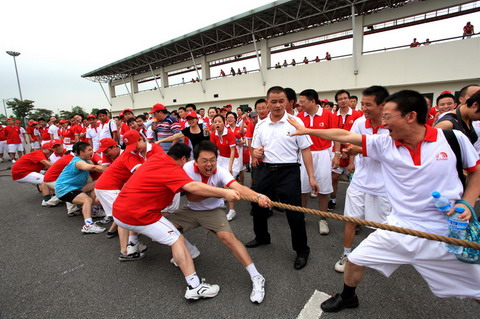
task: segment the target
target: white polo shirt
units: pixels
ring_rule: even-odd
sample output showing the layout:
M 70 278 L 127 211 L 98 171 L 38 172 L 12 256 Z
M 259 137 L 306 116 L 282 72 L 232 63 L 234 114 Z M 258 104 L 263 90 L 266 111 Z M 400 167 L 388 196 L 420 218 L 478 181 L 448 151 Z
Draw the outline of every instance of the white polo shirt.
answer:
M 50 125 L 48 129 L 48 133 L 53 135 L 54 139 L 59 139 L 59 137 L 58 133 L 59 127 L 58 127 L 55 125 Z
M 257 123 L 253 137 L 252 146 L 254 148 L 264 147 L 264 157 L 263 162 L 271 164 L 278 164 L 282 163 L 286 164 L 291 163 L 300 163 L 299 152 L 304 149 L 309 148 L 312 143 L 311 139 L 308 135 L 296 136 L 291 137 L 290 134 L 295 132 L 295 128 L 287 122 L 287 118 L 290 117 L 294 119 L 303 126 L 303 122 L 299 118 L 292 116 L 285 112 L 283 117 L 278 122 L 274 123 L 271 120 L 271 115 Z
M 380 163 L 376 160 L 359 154 L 355 158 L 355 171 L 350 186 L 359 191 L 365 193 L 377 196 L 387 196 L 385 189 L 384 180 Z M 366 120 L 363 116 L 356 120 L 351 128 L 351 132 L 364 135 L 385 134 L 389 135 L 389 130 L 380 125 L 376 130 L 374 130 L 369 120 Z
M 100 142 L 100 128 L 98 127 L 93 127 L 90 125 L 89 125 L 86 130 L 86 138 L 88 138 L 92 140 L 93 146 L 93 150 L 95 151 L 99 148 Z
M 101 140 L 104 138 L 113 138 L 113 132 L 117 132 L 118 131 L 117 127 L 115 123 L 111 118 L 108 122 L 104 123 L 100 122 L 97 129 L 99 130 L 99 140 Z
M 363 155 L 380 161 L 387 195 L 393 209 L 388 219 L 389 224 L 396 224 L 408 228 L 444 235 L 448 235 L 448 226 L 445 217 L 435 209 L 431 194 L 435 190 L 452 201 L 461 199 L 463 192 L 463 187 L 458 176 L 456 165 L 456 158 L 445 137 L 442 130 L 426 126 L 426 133 L 423 140 L 418 146 L 415 152 L 399 141 L 395 141 L 388 135 L 362 135 Z M 479 156 L 466 136 L 461 132 L 454 130 L 462 151 L 462 166 L 469 171 L 474 171 L 479 163 Z
M 473 120 L 472 125 L 476 132 L 478 137 L 477 141 L 475 142 L 474 146 L 480 156 L 480 121 L 474 121 Z
M 194 161 L 190 161 L 183 166 L 183 168 L 188 176 L 195 181 L 202 182 L 211 186 L 218 187 L 222 188 L 227 187 L 232 184 L 235 180 L 231 174 L 225 168 L 218 166 L 210 178 L 208 179 L 201 175 Z M 188 202 L 187 206 L 193 210 L 211 210 L 215 209 L 224 205 L 224 201 L 223 198 L 219 198 L 209 197 L 209 198 L 196 202 Z

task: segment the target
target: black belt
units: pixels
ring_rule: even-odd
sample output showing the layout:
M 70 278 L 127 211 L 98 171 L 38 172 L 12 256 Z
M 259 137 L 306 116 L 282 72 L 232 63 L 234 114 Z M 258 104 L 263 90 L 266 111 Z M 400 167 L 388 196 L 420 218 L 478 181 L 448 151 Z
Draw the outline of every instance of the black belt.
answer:
M 299 167 L 301 165 L 298 163 L 282 163 L 276 164 L 264 163 L 265 168 L 266 168 L 271 171 L 275 171 L 283 169 L 295 167 Z

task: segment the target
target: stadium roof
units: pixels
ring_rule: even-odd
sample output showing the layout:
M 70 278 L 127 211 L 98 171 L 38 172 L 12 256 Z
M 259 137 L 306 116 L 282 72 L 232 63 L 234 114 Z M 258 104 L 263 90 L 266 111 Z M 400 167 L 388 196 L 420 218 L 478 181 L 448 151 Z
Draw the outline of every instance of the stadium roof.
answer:
M 82 77 L 95 81 L 106 82 L 148 72 L 152 69 L 156 69 L 185 61 L 191 60 L 192 56 L 197 57 L 227 50 L 253 43 L 254 40 L 268 39 L 325 25 L 349 19 L 351 15 L 351 7 L 353 2 L 357 15 L 365 15 L 375 13 L 383 9 L 399 7 L 412 2 L 417 2 L 422 0 L 280 0 L 243 13 L 184 35 L 117 61 L 82 75 Z

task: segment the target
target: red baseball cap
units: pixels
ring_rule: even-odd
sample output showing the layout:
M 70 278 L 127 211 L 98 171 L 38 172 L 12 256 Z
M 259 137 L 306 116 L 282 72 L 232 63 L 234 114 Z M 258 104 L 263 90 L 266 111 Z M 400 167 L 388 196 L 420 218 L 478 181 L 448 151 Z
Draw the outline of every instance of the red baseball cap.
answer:
M 232 104 L 226 104 L 226 107 L 232 107 Z
M 447 90 L 445 92 L 444 90 L 441 94 L 440 92 L 440 95 L 448 94 L 452 94 L 452 92 Z
M 103 152 L 110 147 L 115 146 L 118 144 L 111 138 L 105 138 L 101 140 L 100 141 L 100 145 L 98 149 L 96 151 L 100 153 Z
M 198 117 L 195 111 L 190 111 L 186 114 L 185 118 L 191 117 L 194 118 L 198 118 Z
M 123 113 L 128 112 L 132 113 L 133 114 L 134 114 L 133 110 L 129 108 L 127 108 L 123 110 Z
M 33 121 L 32 125 L 36 125 L 39 124 L 37 121 Z
M 48 150 L 52 150 L 53 144 L 52 146 L 51 142 L 47 143 L 46 143 L 41 146 L 41 148 L 48 149 Z
M 222 111 L 227 111 L 229 110 L 224 107 L 223 107 L 219 110 Z
M 29 123 L 29 125 L 33 125 L 35 121 L 34 120 L 30 120 Z
M 130 152 L 136 150 L 138 142 L 139 138 L 140 140 L 140 135 L 138 131 L 136 130 L 130 130 L 124 134 L 123 137 L 123 141 L 126 146 L 125 150 L 126 152 Z
M 12 121 L 14 119 L 10 118 L 7 118 L 6 121 Z
M 328 99 L 324 99 L 323 102 L 327 102 L 328 104 L 329 100 Z
M 52 145 L 50 146 L 53 147 L 57 145 L 61 145 L 64 143 L 60 140 L 58 139 L 54 139 L 52 140 L 48 143 Z M 46 144 L 48 144 L 47 142 Z
M 120 112 L 118 116 L 119 116 L 119 118 L 123 117 L 124 116 L 123 112 L 124 111 Z
M 96 116 L 93 114 L 89 114 L 87 117 L 87 119 L 91 118 L 95 118 L 96 120 Z
M 22 124 L 20 123 L 23 123 L 19 120 L 15 120 L 14 123 Z
M 149 112 L 149 114 L 155 113 L 155 112 L 163 110 L 166 110 L 165 106 L 161 104 L 157 103 L 159 104 L 155 104 L 152 108 L 152 111 Z
M 67 123 L 67 121 L 63 119 L 58 122 L 61 124 Z

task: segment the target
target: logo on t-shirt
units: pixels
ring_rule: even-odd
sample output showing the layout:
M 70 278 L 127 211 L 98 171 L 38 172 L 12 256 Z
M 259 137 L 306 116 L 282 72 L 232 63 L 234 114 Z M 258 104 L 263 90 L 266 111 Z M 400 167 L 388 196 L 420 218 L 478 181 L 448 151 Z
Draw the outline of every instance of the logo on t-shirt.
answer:
M 440 160 L 448 160 L 448 156 L 445 152 L 441 152 L 436 155 L 436 159 L 437 161 Z
M 320 128 L 321 127 L 324 127 L 325 126 L 324 122 L 323 122 L 319 123 Z

